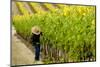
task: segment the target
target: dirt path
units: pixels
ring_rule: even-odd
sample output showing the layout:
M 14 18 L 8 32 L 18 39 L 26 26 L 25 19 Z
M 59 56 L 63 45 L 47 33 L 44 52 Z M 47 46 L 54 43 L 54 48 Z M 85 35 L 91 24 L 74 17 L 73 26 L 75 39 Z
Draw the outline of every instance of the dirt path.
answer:
M 34 64 L 43 64 L 41 63 L 43 62 L 39 61 L 36 63 L 34 60 L 34 53 L 31 51 L 33 50 L 31 50 L 26 46 L 27 45 L 20 40 L 22 39 L 19 39 L 16 35 L 16 31 L 13 26 L 12 31 L 12 65 L 21 65 Z
M 13 0 L 12 2 L 12 15 L 18 15 L 16 14 L 20 15 L 21 14 L 15 2 Z
M 23 2 L 24 6 L 29 12 L 29 14 L 33 14 L 32 10 L 28 4 L 28 2 Z

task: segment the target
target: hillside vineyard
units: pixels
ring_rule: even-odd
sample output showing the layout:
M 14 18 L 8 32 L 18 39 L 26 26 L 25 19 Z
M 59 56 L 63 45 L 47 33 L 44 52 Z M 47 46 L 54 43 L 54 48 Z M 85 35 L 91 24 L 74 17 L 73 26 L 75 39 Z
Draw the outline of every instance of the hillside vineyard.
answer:
M 43 3 L 25 2 L 12 2 L 12 24 L 15 28 L 18 34 L 22 37 L 27 41 L 30 42 L 31 30 L 32 26 L 39 25 L 41 29 L 43 33 L 43 34 L 41 37 L 41 48 L 42 46 L 41 53 L 42 60 L 45 64 L 54 63 L 73 62 L 93 61 L 97 60 L 95 59 L 96 57 L 95 53 L 96 47 L 96 25 L 95 10 L 95 6 L 91 6 L 77 5 L 57 4 L 47 3 Z

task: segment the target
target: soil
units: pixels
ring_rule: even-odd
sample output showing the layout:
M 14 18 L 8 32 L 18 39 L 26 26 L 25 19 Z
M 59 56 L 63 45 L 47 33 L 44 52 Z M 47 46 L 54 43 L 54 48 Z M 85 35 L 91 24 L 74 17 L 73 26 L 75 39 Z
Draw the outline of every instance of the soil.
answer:
M 33 47 L 30 47 L 30 48 L 26 46 L 26 44 L 21 40 L 21 38 L 18 37 L 15 29 L 14 29 L 14 27 L 12 27 L 12 51 L 11 52 L 12 52 L 12 65 L 29 65 L 29 64 L 42 64 L 43 62 L 41 60 L 37 62 L 34 60 L 34 50 L 32 50 L 33 49 Z M 29 46 L 32 46 L 29 44 Z M 30 49 L 31 48 L 31 49 Z
M 22 13 L 20 13 L 18 8 L 15 2 L 13 0 L 12 2 L 12 15 L 18 15 L 16 14 L 20 15 Z

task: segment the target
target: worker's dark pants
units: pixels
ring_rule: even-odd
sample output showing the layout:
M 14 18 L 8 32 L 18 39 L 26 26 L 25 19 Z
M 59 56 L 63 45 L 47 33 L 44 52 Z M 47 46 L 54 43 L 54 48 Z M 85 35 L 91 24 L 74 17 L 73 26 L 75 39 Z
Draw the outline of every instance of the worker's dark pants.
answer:
M 36 45 L 35 46 L 35 60 L 39 60 L 40 54 L 40 44 Z

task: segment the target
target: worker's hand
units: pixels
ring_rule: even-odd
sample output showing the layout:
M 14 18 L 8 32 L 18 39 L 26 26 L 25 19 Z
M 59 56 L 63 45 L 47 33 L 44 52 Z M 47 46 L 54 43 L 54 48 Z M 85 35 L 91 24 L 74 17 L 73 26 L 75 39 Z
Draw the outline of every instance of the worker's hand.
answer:
M 40 34 L 41 35 L 43 35 L 42 31 Z

